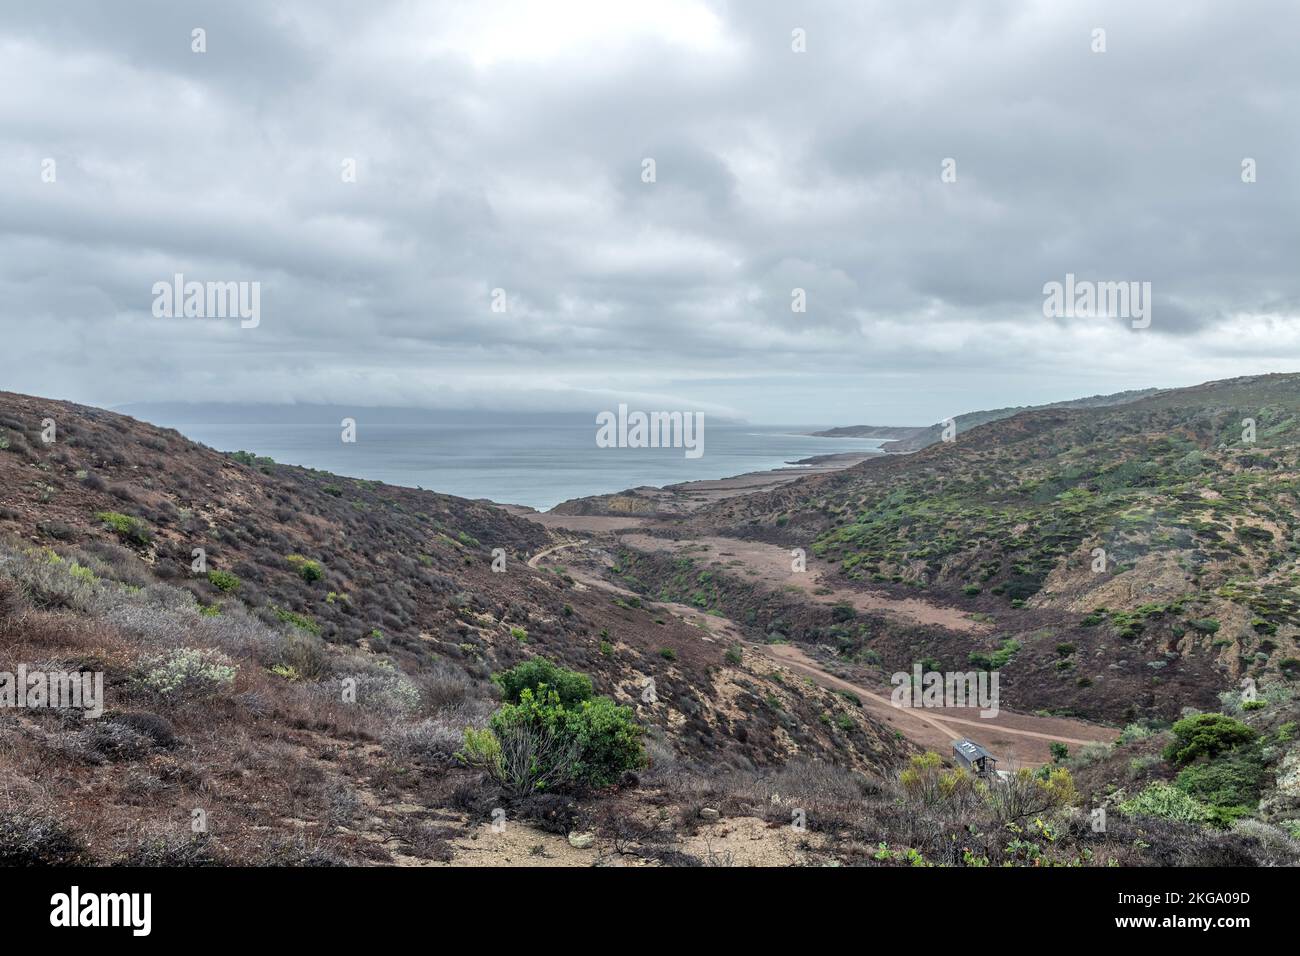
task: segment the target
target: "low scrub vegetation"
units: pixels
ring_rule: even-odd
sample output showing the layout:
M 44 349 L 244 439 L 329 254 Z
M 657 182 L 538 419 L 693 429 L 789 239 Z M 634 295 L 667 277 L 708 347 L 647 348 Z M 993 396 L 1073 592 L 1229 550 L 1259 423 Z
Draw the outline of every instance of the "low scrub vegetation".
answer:
M 0 421 L 16 447 L 0 457 L 0 644 L 9 660 L 104 672 L 107 710 L 97 722 L 30 710 L 0 726 L 6 784 L 32 801 L 0 813 L 0 863 L 76 862 L 160 865 L 384 863 L 474 858 L 495 807 L 549 838 L 590 830 L 602 857 L 685 864 L 728 862 L 737 849 L 716 845 L 735 817 L 758 821 L 756 844 L 781 847 L 772 862 L 905 866 L 1295 864 L 1300 803 L 1276 782 L 1294 773 L 1298 713 L 1286 679 L 1296 659 L 1289 501 L 1263 492 L 1250 459 L 1207 443 L 1205 421 L 1161 445 L 1145 427 L 1117 439 L 1121 467 L 1037 474 L 1076 454 L 1048 428 L 948 475 L 935 495 L 910 460 L 879 464 L 909 475 L 876 488 L 863 470 L 825 480 L 825 509 L 789 501 L 754 519 L 756 534 L 815 535 L 846 577 L 888 590 L 946 588 L 960 612 L 985 630 L 959 642 L 843 603 L 799 608 L 790 596 L 768 599 L 682 557 L 616 557 L 637 597 L 614 597 L 562 573 L 532 573 L 521 560 L 549 542 L 538 526 L 475 502 L 300 469 L 250 455 L 223 456 L 119 417 L 63 406 L 59 449 L 20 437 L 43 403 L 4 397 L 17 425 Z M 1085 678 L 1120 698 L 1114 724 L 1130 723 L 1117 746 L 1057 749 L 1053 766 L 981 780 L 916 749 L 846 697 L 812 685 L 717 632 L 707 641 L 654 602 L 668 597 L 733 618 L 754 636 L 815 645 L 849 669 L 889 666 L 898 647 L 935 669 L 1006 666 L 1010 687 L 1049 687 L 1051 708 L 1076 706 Z M 1120 576 L 1170 534 L 1196 586 L 1130 607 L 1115 593 L 1086 598 L 1053 619 L 1043 608 L 1088 531 L 1109 548 Z M 1231 666 L 1260 679 L 1258 700 L 1217 703 L 1213 669 Z M 188 833 L 188 814 L 201 806 L 222 824 L 207 838 Z M 488 553 L 501 546 L 520 561 L 515 574 L 493 575 Z M 1087 814 L 1098 805 L 1113 809 L 1107 832 L 1094 831 Z M 190 564 L 198 546 L 219 570 L 199 574 Z M 1270 526 L 1267 534 L 1242 523 L 1247 506 Z M 1166 480 L 1165 459 L 1176 452 L 1179 480 Z M 1176 708 L 1157 712 L 1149 700 L 1176 699 Z M 1145 683 L 1125 684 L 1124 659 Z M 1223 713 L 1184 715 L 1188 702 Z M 639 696 L 652 677 L 659 699 Z
M 228 688 L 235 682 L 236 668 L 227 656 L 216 650 L 189 648 L 179 648 L 146 661 L 137 679 L 141 687 L 162 697 L 173 699 L 209 695 Z
M 146 547 L 151 543 L 153 535 L 147 524 L 141 519 L 118 512 L 107 511 L 97 513 L 96 518 L 125 541 L 140 547 Z

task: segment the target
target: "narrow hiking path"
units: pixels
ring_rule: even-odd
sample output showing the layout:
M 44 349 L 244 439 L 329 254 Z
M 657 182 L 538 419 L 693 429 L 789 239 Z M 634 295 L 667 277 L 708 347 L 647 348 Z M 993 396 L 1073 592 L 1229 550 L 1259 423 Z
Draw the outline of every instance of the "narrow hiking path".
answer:
M 710 642 L 720 639 L 745 641 L 743 633 L 737 624 L 729 619 L 708 614 L 688 605 L 660 600 L 652 600 L 653 604 L 669 611 L 678 618 L 702 631 L 702 639 Z M 582 567 L 564 565 L 564 571 L 580 589 L 595 588 L 625 598 L 643 598 L 636 592 L 610 582 L 605 578 Z M 588 540 L 577 540 L 555 545 L 542 550 L 527 561 L 529 566 L 538 570 L 543 559 L 564 549 L 586 546 L 593 543 Z
M 587 543 L 584 541 L 569 541 L 550 546 L 538 552 L 527 560 L 528 566 L 535 569 L 539 566 L 540 561 L 544 558 L 556 552 L 561 550 L 578 546 Z
M 1074 747 L 1113 741 L 1118 731 L 1073 719 L 1040 716 L 1000 710 L 996 717 L 981 717 L 978 708 L 903 708 L 894 706 L 889 693 L 871 689 L 836 676 L 795 645 L 758 643 L 748 639 L 739 624 L 729 618 L 701 614 L 697 609 L 671 602 L 653 601 L 675 616 L 701 627 L 701 640 L 738 641 L 775 663 L 828 689 L 852 693 L 871 715 L 921 747 L 949 756 L 952 740 L 970 736 L 993 751 L 1005 767 L 1038 765 L 1051 761 L 1050 744 L 1057 742 Z M 713 556 L 717 567 L 734 572 L 737 567 L 753 567 L 750 561 L 756 559 L 763 582 L 788 587 L 789 578 L 807 576 L 790 574 L 788 551 L 777 546 L 725 538 L 704 538 L 691 541 L 674 541 L 626 532 L 618 537 L 637 550 L 666 550 Z M 872 609 L 901 614 L 912 620 L 944 626 L 957 622 L 967 632 L 981 626 L 954 609 L 918 601 L 887 598 L 888 607 L 873 605 Z M 566 566 L 567 573 L 585 585 L 625 596 L 632 593 L 588 571 Z M 537 568 L 543 559 L 562 550 L 594 543 L 585 539 L 554 544 L 527 560 L 530 567 Z M 839 603 L 839 595 L 860 593 L 834 588 L 831 594 L 813 595 L 807 587 L 818 587 L 816 576 L 802 589 L 808 600 L 829 599 L 829 603 Z

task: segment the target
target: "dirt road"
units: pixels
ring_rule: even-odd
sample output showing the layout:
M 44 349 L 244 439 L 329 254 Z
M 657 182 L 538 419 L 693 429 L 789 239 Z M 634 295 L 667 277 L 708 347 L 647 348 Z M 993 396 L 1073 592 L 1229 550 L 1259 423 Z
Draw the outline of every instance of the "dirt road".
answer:
M 786 667 L 832 690 L 847 691 L 861 700 L 863 707 L 919 745 L 936 751 L 946 757 L 950 756 L 952 740 L 968 736 L 992 750 L 1004 769 L 1042 764 L 1051 761 L 1050 744 L 1057 741 L 1076 748 L 1095 743 L 1108 744 L 1119 735 L 1114 730 L 1081 721 L 1021 714 L 1003 710 L 994 717 L 980 717 L 978 708 L 902 708 L 894 705 L 889 695 L 844 680 L 826 671 L 795 645 L 756 645 L 757 650 Z
M 787 644 L 768 645 L 750 642 L 737 622 L 678 604 L 654 601 L 655 605 L 701 628 L 701 639 L 743 643 L 789 670 L 802 675 L 827 688 L 852 693 L 872 715 L 918 745 L 949 757 L 953 740 L 968 736 L 990 749 L 999 759 L 1004 769 L 1042 764 L 1051 761 L 1050 744 L 1057 741 L 1074 749 L 1094 743 L 1108 743 L 1117 737 L 1116 730 L 1076 720 L 1000 711 L 996 717 L 981 717 L 978 708 L 895 708 L 889 694 L 844 680 L 824 669 L 798 646 Z M 778 578 L 784 585 L 790 578 L 787 552 L 779 547 L 724 538 L 710 538 L 679 542 L 628 533 L 624 538 L 629 546 L 645 549 L 666 549 L 710 552 L 721 566 L 756 568 L 767 584 Z M 960 629 L 975 624 L 958 611 L 912 600 L 900 601 L 886 597 L 884 610 Z M 630 592 L 582 569 L 569 566 L 566 572 L 584 585 L 628 596 Z M 555 544 L 535 554 L 527 563 L 536 569 L 544 558 L 560 551 L 589 544 L 586 540 Z M 813 595 L 808 588 L 818 586 L 816 577 L 800 586 L 810 599 L 843 600 L 834 588 L 831 594 Z

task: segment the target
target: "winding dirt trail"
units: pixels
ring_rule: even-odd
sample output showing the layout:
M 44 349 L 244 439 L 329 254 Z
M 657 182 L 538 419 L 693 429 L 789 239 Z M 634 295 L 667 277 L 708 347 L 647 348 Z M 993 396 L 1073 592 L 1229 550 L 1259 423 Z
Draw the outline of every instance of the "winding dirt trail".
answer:
M 559 544 L 553 545 L 538 552 L 528 559 L 527 563 L 530 568 L 537 569 L 542 559 L 558 551 L 587 543 L 582 541 L 568 541 Z
M 952 741 L 969 735 L 992 750 L 1004 766 L 1029 766 L 1051 761 L 1050 744 L 1056 742 L 1077 746 L 1111 743 L 1119 734 L 1112 729 L 1072 719 L 1043 717 L 1002 710 L 994 717 L 980 717 L 978 708 L 904 708 L 894 706 L 890 696 L 847 681 L 824 670 L 797 646 L 787 645 L 751 645 L 762 654 L 832 690 L 848 691 L 861 700 L 864 708 L 920 745 L 948 756 Z M 977 727 L 975 734 L 960 728 Z
M 991 749 L 1005 768 L 1039 765 L 1051 761 L 1050 745 L 1056 741 L 1073 748 L 1115 740 L 1117 730 L 1074 719 L 1036 716 L 1001 709 L 995 717 L 982 717 L 979 708 L 896 708 L 889 694 L 847 681 L 827 671 L 799 647 L 789 644 L 763 644 L 747 640 L 741 627 L 729 618 L 701 615 L 696 608 L 658 601 L 652 603 L 683 619 L 696 618 L 704 640 L 738 641 L 783 667 L 829 689 L 851 693 L 876 718 L 920 746 L 949 757 L 953 740 L 969 736 Z M 984 628 L 958 610 L 912 599 L 902 600 L 833 588 L 830 594 L 813 595 L 811 588 L 822 586 L 811 563 L 805 575 L 790 574 L 788 551 L 777 546 L 726 538 L 705 538 L 686 541 L 673 541 L 635 533 L 620 535 L 628 546 L 641 550 L 665 550 L 713 556 L 715 566 L 732 571 L 750 569 L 766 584 L 791 588 L 790 578 L 810 578 L 797 586 L 802 599 L 837 603 L 851 595 L 871 603 L 870 608 L 953 629 L 970 631 Z M 570 567 L 566 571 L 583 584 L 626 596 L 631 593 L 587 570 Z M 543 559 L 565 549 L 589 545 L 589 540 L 564 541 L 544 549 L 527 560 L 530 567 L 537 568 Z

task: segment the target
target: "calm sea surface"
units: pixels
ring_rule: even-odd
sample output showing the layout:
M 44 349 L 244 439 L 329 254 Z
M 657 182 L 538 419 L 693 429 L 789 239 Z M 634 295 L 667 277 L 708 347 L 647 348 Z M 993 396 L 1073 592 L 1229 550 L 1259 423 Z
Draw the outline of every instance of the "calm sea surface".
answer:
M 354 444 L 342 444 L 338 425 L 278 424 L 176 424 L 184 435 L 221 451 L 245 450 L 286 463 L 312 467 L 346 476 L 432 490 L 459 496 L 526 505 L 545 510 L 569 498 L 615 492 L 642 485 L 659 486 L 683 481 L 720 478 L 779 467 L 792 460 L 823 454 L 876 449 L 880 440 L 815 438 L 799 432 L 817 430 L 819 426 L 705 425 L 703 457 L 686 459 L 683 449 L 597 448 L 595 425 L 461 425 L 359 424 Z

